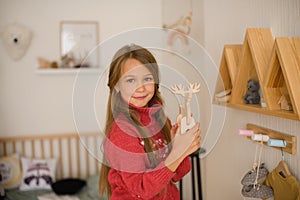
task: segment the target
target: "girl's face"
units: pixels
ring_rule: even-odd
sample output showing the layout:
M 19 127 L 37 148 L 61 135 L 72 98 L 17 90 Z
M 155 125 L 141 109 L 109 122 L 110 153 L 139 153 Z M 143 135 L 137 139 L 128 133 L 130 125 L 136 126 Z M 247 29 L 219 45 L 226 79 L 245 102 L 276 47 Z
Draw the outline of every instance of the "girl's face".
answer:
M 116 88 L 120 93 L 122 98 L 127 102 L 137 107 L 145 107 L 152 98 L 155 91 L 155 87 L 154 78 L 150 71 L 139 61 L 135 59 L 131 58 L 126 61 L 122 67 L 121 77 L 117 84 Z

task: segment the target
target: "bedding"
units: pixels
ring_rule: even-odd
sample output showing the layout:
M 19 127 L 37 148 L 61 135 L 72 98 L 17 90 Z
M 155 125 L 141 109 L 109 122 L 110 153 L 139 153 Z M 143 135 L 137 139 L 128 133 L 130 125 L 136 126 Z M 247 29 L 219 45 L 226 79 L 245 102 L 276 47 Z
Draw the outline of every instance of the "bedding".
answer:
M 5 189 L 5 200 L 95 200 L 104 200 L 108 198 L 99 196 L 98 185 L 101 154 L 99 150 L 102 142 L 102 137 L 100 133 L 64 133 L 62 134 L 14 136 L 12 137 L 0 137 L 0 171 L 1 175 L 0 184 L 3 186 L 6 182 Z M 75 196 L 70 194 L 75 192 L 74 191 L 65 195 L 60 195 L 56 194 L 52 187 L 56 182 L 59 187 L 63 186 L 62 190 L 71 192 L 69 184 L 63 184 L 57 180 L 69 180 L 83 180 L 86 184 L 82 187 L 78 184 Z
M 105 197 L 100 197 L 98 190 L 98 186 L 99 174 L 95 175 L 93 175 L 86 179 L 86 186 L 85 186 L 74 196 L 82 200 L 107 200 L 107 198 Z M 48 194 L 54 193 L 54 191 L 53 190 L 49 190 L 41 189 L 43 190 L 38 190 L 20 191 L 18 188 L 14 189 L 6 190 L 6 195 L 5 200 L 38 200 L 38 197 L 41 196 Z

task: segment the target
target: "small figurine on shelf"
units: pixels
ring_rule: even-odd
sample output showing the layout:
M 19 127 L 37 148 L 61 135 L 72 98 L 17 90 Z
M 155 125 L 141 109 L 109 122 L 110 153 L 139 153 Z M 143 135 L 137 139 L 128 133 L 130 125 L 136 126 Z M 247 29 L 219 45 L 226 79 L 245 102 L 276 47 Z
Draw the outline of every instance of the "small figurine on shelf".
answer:
M 54 68 L 58 68 L 58 65 L 56 61 L 52 61 L 52 62 L 45 59 L 41 57 L 38 57 L 39 68 L 44 69 Z
M 196 83 L 192 84 L 190 83 L 188 88 L 186 91 L 184 88 L 181 84 L 177 85 L 175 85 L 171 88 L 173 93 L 176 94 L 178 94 L 184 97 L 185 102 L 185 106 L 183 109 L 183 107 L 180 103 L 179 106 L 180 110 L 178 115 L 176 121 L 181 124 L 181 133 L 183 133 L 187 130 L 191 128 L 195 125 L 195 121 L 191 113 L 190 102 L 192 98 L 192 94 L 200 91 L 200 84 Z
M 226 103 L 230 101 L 231 95 L 231 89 L 227 89 L 227 90 L 222 91 L 216 94 L 215 95 L 215 101 L 218 103 Z
M 86 68 L 90 67 L 89 63 L 87 61 L 83 62 L 84 58 L 83 60 L 80 56 L 80 58 L 77 58 L 75 57 L 73 52 L 70 52 L 66 54 L 61 57 L 61 67 L 64 68 Z
M 76 64 L 76 61 L 74 57 L 72 52 L 71 52 L 69 53 L 68 53 L 62 56 L 61 59 L 61 67 L 64 68 L 74 68 Z
M 259 91 L 260 87 L 259 82 L 258 82 L 254 80 L 248 80 L 248 91 L 244 96 L 244 103 L 249 104 L 259 104 L 260 102 L 260 98 Z
M 292 105 L 291 105 L 289 97 L 288 98 L 284 95 L 282 95 L 279 100 L 278 103 L 278 105 L 279 103 L 282 110 L 292 111 L 293 109 L 292 110 Z

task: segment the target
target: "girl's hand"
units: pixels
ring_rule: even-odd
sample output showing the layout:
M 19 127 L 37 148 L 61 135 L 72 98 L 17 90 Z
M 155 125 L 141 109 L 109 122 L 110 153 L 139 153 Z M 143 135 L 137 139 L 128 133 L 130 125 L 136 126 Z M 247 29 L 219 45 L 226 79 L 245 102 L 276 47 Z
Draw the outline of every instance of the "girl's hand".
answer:
M 200 148 L 200 140 L 201 140 L 199 127 L 199 123 L 195 125 L 189 130 L 182 134 L 179 133 L 180 129 L 180 124 L 177 128 L 177 130 L 174 137 L 172 141 L 173 143 L 172 149 L 169 155 L 165 161 L 165 165 L 172 171 L 175 171 L 179 165 L 184 159 L 186 157 L 194 152 Z
M 170 133 L 172 141 L 173 140 L 176 134 L 180 129 L 178 129 L 179 125 L 180 124 L 176 123 L 171 127 Z
M 180 132 L 180 125 L 179 125 L 176 133 L 174 138 L 173 139 L 173 145 L 171 153 L 173 153 L 173 155 L 176 155 L 176 158 L 182 157 L 184 158 L 189 155 L 196 151 L 199 147 L 200 149 L 200 138 L 201 140 L 200 133 L 200 129 L 199 131 L 200 124 L 198 123 L 196 123 L 193 127 L 184 133 L 182 134 L 178 133 Z

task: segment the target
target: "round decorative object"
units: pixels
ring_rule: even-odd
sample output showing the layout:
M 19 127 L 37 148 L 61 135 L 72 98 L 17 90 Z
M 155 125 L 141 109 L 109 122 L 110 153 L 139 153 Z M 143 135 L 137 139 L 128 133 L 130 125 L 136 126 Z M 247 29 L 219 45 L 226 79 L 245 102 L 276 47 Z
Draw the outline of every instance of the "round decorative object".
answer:
M 4 157 L 1 157 L 0 160 L 0 170 L 1 178 L 0 183 L 4 189 L 9 189 L 18 187 L 21 181 L 22 177 L 21 167 L 19 158 L 18 154 L 15 154 Z
M 8 26 L 1 32 L 1 38 L 3 42 L 3 44 L 8 54 L 12 59 L 16 61 L 19 60 L 25 55 L 28 48 L 31 42 L 32 36 L 32 32 L 26 27 L 22 25 L 18 24 L 12 24 Z

